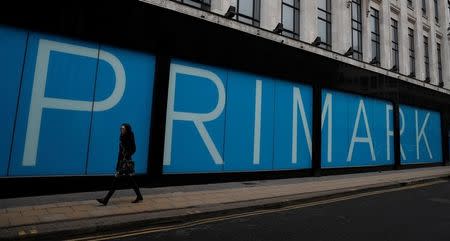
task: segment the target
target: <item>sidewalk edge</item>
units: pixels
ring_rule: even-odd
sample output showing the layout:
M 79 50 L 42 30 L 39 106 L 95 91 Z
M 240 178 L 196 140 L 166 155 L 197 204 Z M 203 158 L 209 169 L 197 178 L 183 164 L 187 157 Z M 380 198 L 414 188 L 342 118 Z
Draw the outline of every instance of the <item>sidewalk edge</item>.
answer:
M 53 240 L 57 237 L 67 236 L 72 237 L 97 232 L 109 232 L 116 230 L 138 229 L 152 225 L 166 225 L 186 222 L 221 215 L 227 215 L 263 209 L 272 209 L 295 204 L 306 203 L 345 196 L 374 191 L 402 187 L 409 185 L 415 185 L 450 178 L 450 174 L 447 173 L 398 181 L 392 181 L 350 188 L 344 188 L 327 191 L 290 195 L 249 201 L 185 208 L 165 210 L 146 213 L 160 218 L 149 218 L 126 222 L 119 222 L 107 224 L 102 224 L 102 220 L 110 219 L 120 217 L 126 220 L 126 217 L 131 217 L 141 215 L 145 213 L 137 213 L 107 216 L 95 218 L 63 221 L 33 225 L 29 225 L 11 228 L 6 229 L 11 231 L 4 237 L 0 237 L 0 240 L 34 240 L 38 239 Z M 49 231 L 33 234 L 18 235 L 18 229 L 30 229 L 34 228 L 39 230 L 39 226 L 52 226 L 61 230 Z M 76 222 L 82 222 L 84 221 L 93 224 L 77 228 L 68 228 L 64 229 L 64 227 L 74 227 L 69 224 Z

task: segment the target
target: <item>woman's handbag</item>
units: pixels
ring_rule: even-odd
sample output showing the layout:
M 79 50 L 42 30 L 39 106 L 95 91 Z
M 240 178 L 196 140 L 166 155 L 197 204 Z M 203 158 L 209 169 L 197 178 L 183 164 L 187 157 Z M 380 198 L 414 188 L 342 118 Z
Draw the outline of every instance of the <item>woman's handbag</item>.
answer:
M 133 160 L 128 160 L 122 159 L 124 160 L 120 161 L 119 166 L 120 167 L 119 172 L 120 175 L 134 175 L 135 173 L 135 164 Z

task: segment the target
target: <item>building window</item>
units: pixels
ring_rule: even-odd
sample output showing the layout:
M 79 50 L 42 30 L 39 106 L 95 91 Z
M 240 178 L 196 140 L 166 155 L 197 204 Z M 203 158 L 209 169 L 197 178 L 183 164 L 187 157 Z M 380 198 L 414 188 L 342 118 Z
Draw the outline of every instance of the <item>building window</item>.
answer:
M 253 25 L 259 27 L 260 23 L 260 0 L 238 0 L 237 3 L 237 14 L 236 18 L 238 21 Z
M 355 59 L 362 60 L 362 28 L 361 7 L 361 0 L 353 0 L 352 3 L 352 40 L 353 58 Z
M 437 49 L 438 65 L 438 69 L 439 79 L 439 83 L 443 82 L 442 74 L 442 70 L 441 53 L 441 47 L 439 43 L 437 43 Z
M 178 1 L 185 4 L 198 8 L 209 11 L 210 9 L 211 4 L 211 0 L 176 0 Z
M 391 42 L 392 48 L 391 57 L 392 67 L 392 71 L 398 72 L 399 66 L 399 59 L 398 32 L 398 23 L 396 20 L 392 19 L 391 20 Z
M 409 55 L 410 73 L 410 77 L 415 77 L 415 48 L 414 43 L 415 45 L 414 36 L 414 30 L 410 28 L 408 28 L 409 47 Z
M 426 0 L 422 0 L 422 14 L 426 16 L 427 12 L 426 5 Z
M 320 45 L 319 46 L 326 49 L 331 50 L 331 0 L 318 0 L 318 37 L 320 37 L 321 41 Z
M 297 39 L 299 38 L 299 22 L 300 24 L 299 15 L 299 10 L 300 0 L 283 0 L 282 5 L 282 13 L 283 35 L 286 35 L 285 36 Z
M 371 37 L 372 57 L 371 64 L 380 65 L 380 40 L 379 19 L 379 11 L 371 7 L 370 12 L 370 21 Z
M 428 81 L 430 80 L 430 74 L 429 57 L 428 39 L 428 37 L 424 36 L 424 53 L 425 71 L 425 80 Z
M 438 4 L 438 0 L 434 0 L 435 17 L 436 22 L 439 22 L 439 11 L 438 6 L 439 8 Z
M 411 0 L 407 0 L 407 6 L 411 8 L 413 8 L 413 1 Z

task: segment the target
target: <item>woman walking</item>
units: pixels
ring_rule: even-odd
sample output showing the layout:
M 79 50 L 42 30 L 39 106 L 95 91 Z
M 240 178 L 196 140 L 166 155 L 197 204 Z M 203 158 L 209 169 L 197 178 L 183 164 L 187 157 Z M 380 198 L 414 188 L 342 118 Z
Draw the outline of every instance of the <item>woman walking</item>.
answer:
M 101 199 L 96 200 L 106 206 L 109 200 L 114 193 L 117 187 L 117 183 L 119 179 L 126 179 L 131 184 L 133 189 L 137 196 L 133 203 L 142 202 L 143 198 L 140 191 L 138 186 L 132 176 L 135 173 L 130 173 L 128 169 L 123 167 L 124 161 L 128 161 L 132 160 L 131 156 L 135 153 L 136 149 L 134 134 L 130 125 L 126 123 L 121 125 L 120 132 L 120 142 L 119 149 L 118 158 L 116 166 L 116 172 L 111 187 L 109 191 L 105 197 Z

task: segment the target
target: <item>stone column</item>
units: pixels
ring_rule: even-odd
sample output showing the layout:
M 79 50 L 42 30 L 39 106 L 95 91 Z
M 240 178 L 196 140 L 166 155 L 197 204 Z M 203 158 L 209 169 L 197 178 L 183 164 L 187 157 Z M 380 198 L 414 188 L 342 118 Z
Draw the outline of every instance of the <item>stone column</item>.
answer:
M 429 45 L 430 67 L 430 83 L 436 85 L 437 85 L 439 81 L 438 72 L 438 63 L 437 50 L 436 27 L 437 29 L 436 23 L 437 25 L 435 18 L 435 10 L 434 1 L 430 0 L 428 4 L 429 7 L 428 16 L 430 26 L 429 37 Z
M 261 0 L 261 9 L 260 13 L 261 13 L 260 27 L 267 30 L 271 31 L 275 28 L 278 23 L 281 23 L 281 10 L 282 0 Z
M 317 36 L 317 5 L 316 1 L 306 0 L 301 0 L 300 3 L 300 20 L 301 24 L 300 29 L 300 40 L 309 43 L 313 42 L 314 40 Z
M 363 60 L 365 62 L 369 62 L 371 61 L 373 57 L 371 51 L 371 32 L 369 24 L 370 22 L 370 6 L 369 4 L 370 0 L 363 0 L 361 1 L 362 21 L 362 40 Z
M 390 1 L 383 1 L 381 2 L 380 11 L 380 42 L 381 64 L 380 66 L 384 68 L 389 69 L 392 67 L 391 60 L 390 55 L 391 57 L 391 44 L 390 27 L 391 23 L 390 16 Z
M 442 57 L 441 55 L 442 63 L 442 70 L 444 85 L 444 87 L 449 88 L 450 88 L 450 50 L 449 31 L 447 30 L 450 25 L 450 17 L 448 9 L 448 2 L 446 1 L 441 1 L 442 4 L 440 13 L 442 17 L 441 23 L 440 23 L 442 35 L 441 49 Z
M 415 35 L 415 39 L 416 61 L 416 78 L 420 80 L 424 80 L 425 78 L 424 52 L 424 40 L 423 35 L 424 37 L 423 30 L 423 22 L 421 0 L 417 0 L 416 2 L 415 9 L 416 14 Z
M 402 74 L 409 75 L 410 72 L 409 67 L 409 49 L 408 28 L 409 24 L 407 15 L 408 11 L 407 1 L 399 1 L 400 6 L 399 6 L 401 10 L 399 15 L 399 19 L 398 23 L 399 23 L 398 29 L 399 43 L 399 72 Z
M 339 53 L 344 54 L 352 45 L 352 38 L 351 17 L 351 13 L 352 15 L 351 8 L 352 8 L 351 1 L 331 1 L 332 15 L 332 50 Z M 347 2 L 351 2 L 348 5 Z
M 224 15 L 227 11 L 230 5 L 233 0 L 211 0 L 211 12 L 212 12 L 216 13 L 220 15 Z M 232 6 L 236 6 L 236 3 L 234 3 L 234 5 Z M 234 0 L 234 2 L 235 2 L 238 0 Z

